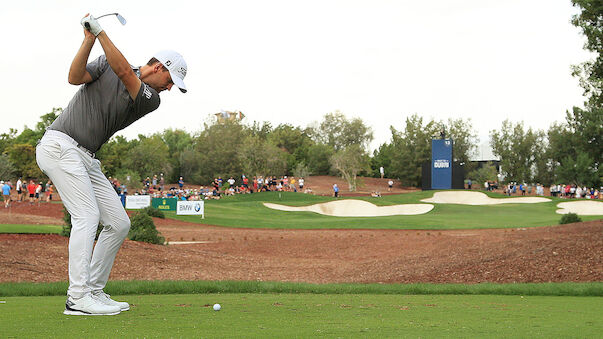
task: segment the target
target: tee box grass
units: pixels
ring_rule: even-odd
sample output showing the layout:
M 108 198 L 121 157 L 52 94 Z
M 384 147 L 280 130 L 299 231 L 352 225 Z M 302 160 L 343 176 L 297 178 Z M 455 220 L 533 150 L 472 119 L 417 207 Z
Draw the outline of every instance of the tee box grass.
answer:
M 315 294 L 189 294 L 185 295 L 152 295 L 116 296 L 116 300 L 125 300 L 131 303 L 131 310 L 115 316 L 64 316 L 60 307 L 66 297 L 17 297 L 1 298 L 5 303 L 0 303 L 0 326 L 4 338 L 53 338 L 80 337 L 99 338 L 114 337 L 179 338 L 305 338 L 313 337 L 378 338 L 430 337 L 435 338 L 455 337 L 476 338 L 550 338 L 569 337 L 594 338 L 603 333 L 603 323 L 600 316 L 603 312 L 603 304 L 600 297 L 511 296 L 487 295 L 425 295 Z M 210 307 L 215 303 L 220 303 L 223 310 L 216 312 Z

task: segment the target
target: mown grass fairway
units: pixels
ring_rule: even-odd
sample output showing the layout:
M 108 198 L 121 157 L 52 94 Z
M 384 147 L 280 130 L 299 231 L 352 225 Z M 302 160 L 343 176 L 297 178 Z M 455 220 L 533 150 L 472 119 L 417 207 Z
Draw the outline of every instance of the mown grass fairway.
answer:
M 555 337 L 598 337 L 603 331 L 603 303 L 600 297 L 556 297 L 477 295 L 363 295 L 266 294 L 191 294 L 185 295 L 132 295 L 115 297 L 132 303 L 132 310 L 116 316 L 102 316 L 90 317 L 66 316 L 61 313 L 65 297 L 16 297 L 0 298 L 4 303 L 0 303 L 0 324 L 4 338 L 66 338 L 73 337 L 222 338 L 240 337 L 255 338 L 361 337 L 365 338 L 432 337 L 481 337 L 485 338 L 532 337 L 548 338 Z M 223 309 L 216 313 L 210 307 L 215 303 L 220 303 Z
M 310 212 L 289 212 L 273 210 L 262 205 L 263 201 L 294 206 L 302 206 L 331 201 L 335 198 L 287 192 L 264 192 L 252 194 L 240 195 L 205 202 L 205 219 L 195 216 L 179 216 L 174 212 L 166 212 L 166 217 L 192 222 L 231 227 L 297 229 L 456 229 L 527 227 L 557 225 L 562 216 L 555 213 L 557 204 L 566 200 L 554 198 L 551 202 L 532 204 L 510 204 L 479 206 L 448 204 L 434 204 L 434 209 L 428 213 L 420 215 L 377 217 L 333 217 Z M 377 205 L 413 204 L 420 203 L 421 199 L 432 197 L 435 191 L 424 191 L 420 192 L 385 196 L 380 198 L 362 197 L 352 197 L 343 199 L 356 199 L 368 201 Z M 583 221 L 599 219 L 603 216 L 581 216 Z M 488 193 L 491 197 L 505 199 L 504 194 Z
M 36 225 L 14 224 L 0 224 L 0 233 L 4 233 L 23 234 L 27 233 L 36 234 L 58 234 L 62 231 L 62 226 L 58 225 Z

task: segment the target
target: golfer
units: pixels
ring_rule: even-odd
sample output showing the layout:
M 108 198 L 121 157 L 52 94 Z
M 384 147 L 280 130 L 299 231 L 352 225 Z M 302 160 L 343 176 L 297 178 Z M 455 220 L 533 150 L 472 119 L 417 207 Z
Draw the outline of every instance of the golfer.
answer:
M 72 226 L 69 244 L 69 285 L 64 315 L 113 315 L 129 309 L 129 304 L 125 302 L 116 302 L 103 292 L 109 276 L 117 253 L 129 231 L 130 221 L 115 190 L 102 172 L 100 163 L 94 155 L 110 137 L 158 107 L 160 103 L 159 92 L 172 89 L 173 84 L 186 93 L 183 80 L 187 71 L 186 63 L 181 55 L 173 51 L 163 51 L 158 53 L 143 67 L 132 67 L 92 16 L 86 15 L 81 21 L 84 31 L 84 40 L 71 64 L 68 77 L 69 84 L 82 85 L 62 113 L 48 128 L 36 149 L 37 162 L 40 168 L 54 183 L 71 217 Z M 88 64 L 90 52 L 97 39 L 106 53 Z M 94 240 L 99 221 L 104 227 L 94 247 Z

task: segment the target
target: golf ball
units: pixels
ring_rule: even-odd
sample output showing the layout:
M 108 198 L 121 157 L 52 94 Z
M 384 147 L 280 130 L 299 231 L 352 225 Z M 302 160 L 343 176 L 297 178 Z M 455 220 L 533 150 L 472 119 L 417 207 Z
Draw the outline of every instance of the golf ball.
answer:
M 213 306 L 213 310 L 215 311 L 219 311 L 221 309 L 221 305 L 219 304 L 214 304 Z

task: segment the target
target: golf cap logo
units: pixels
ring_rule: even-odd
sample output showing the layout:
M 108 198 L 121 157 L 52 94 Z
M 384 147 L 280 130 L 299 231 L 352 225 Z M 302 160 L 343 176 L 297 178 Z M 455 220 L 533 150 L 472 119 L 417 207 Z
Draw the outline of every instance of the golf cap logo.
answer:
M 177 71 L 179 73 L 182 75 L 182 79 L 183 78 L 185 77 L 187 72 L 186 68 L 182 67 L 179 67 Z
M 170 60 L 166 60 L 165 65 L 168 67 L 170 67 L 172 63 L 172 61 Z

